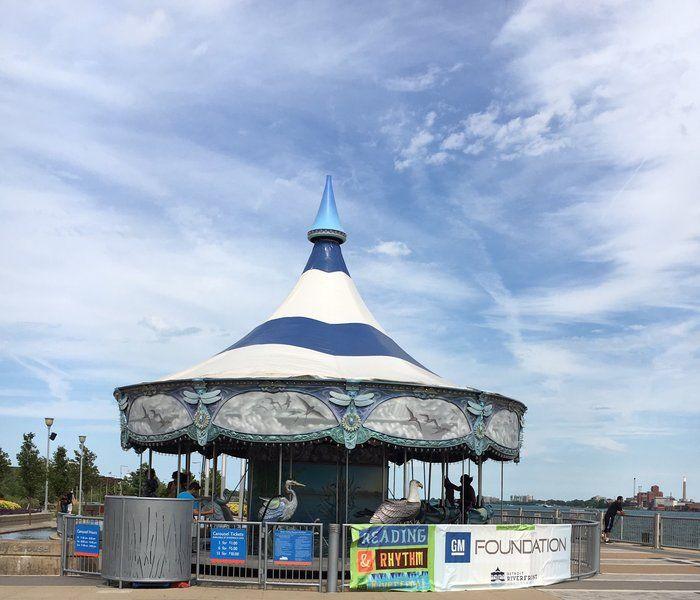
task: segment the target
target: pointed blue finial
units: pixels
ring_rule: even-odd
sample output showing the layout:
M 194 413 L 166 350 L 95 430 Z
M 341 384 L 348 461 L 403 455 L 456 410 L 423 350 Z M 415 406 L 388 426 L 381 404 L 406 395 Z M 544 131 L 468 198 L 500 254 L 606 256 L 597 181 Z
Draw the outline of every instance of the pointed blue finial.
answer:
M 331 176 L 327 175 L 323 196 L 314 222 L 311 228 L 308 232 L 307 236 L 310 241 L 321 238 L 330 239 L 334 240 L 341 244 L 346 240 L 347 236 L 340 222 L 335 202 Z

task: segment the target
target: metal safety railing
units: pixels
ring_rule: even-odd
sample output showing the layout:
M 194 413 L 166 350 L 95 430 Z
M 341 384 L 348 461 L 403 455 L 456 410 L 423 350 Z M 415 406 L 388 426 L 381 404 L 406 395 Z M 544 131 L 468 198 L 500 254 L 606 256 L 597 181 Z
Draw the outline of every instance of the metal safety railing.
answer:
M 92 517 L 64 514 L 59 514 L 58 527 L 61 538 L 61 574 L 101 575 L 101 567 L 102 531 L 103 517 Z
M 286 523 L 280 524 L 266 523 L 263 530 L 263 590 L 268 586 L 278 586 L 282 585 L 307 587 L 312 585 L 322 592 L 324 567 L 323 558 L 323 523 Z
M 228 583 L 266 588 L 268 586 L 291 586 L 314 587 L 321 591 L 323 586 L 325 565 L 323 547 L 323 523 L 270 523 L 227 521 L 195 521 L 193 540 L 193 570 L 195 580 L 204 582 Z
M 193 564 L 194 578 L 198 581 L 255 585 L 261 585 L 263 572 L 262 564 L 263 554 L 261 550 L 262 539 L 260 522 L 204 521 L 194 521 L 193 526 Z
M 660 518 L 660 528 L 659 537 L 661 546 L 686 549 L 700 550 L 700 518 L 676 517 L 666 517 L 662 515 Z
M 600 526 L 598 522 L 572 522 L 571 575 L 572 579 L 579 579 L 594 576 L 599 572 L 600 566 L 600 545 L 601 539 L 600 530 Z
M 616 541 L 629 542 L 643 545 L 656 546 L 655 525 L 655 515 L 631 515 L 619 516 L 615 518 L 614 524 L 609 536 L 611 540 Z

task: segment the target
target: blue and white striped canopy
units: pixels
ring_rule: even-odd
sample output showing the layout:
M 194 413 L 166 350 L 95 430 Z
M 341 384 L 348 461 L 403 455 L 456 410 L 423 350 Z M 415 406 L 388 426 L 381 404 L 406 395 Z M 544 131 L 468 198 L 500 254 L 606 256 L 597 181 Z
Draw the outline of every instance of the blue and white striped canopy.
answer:
M 331 179 L 328 175 L 321 204 L 315 221 L 308 235 L 314 246 L 303 273 L 291 293 L 271 317 L 240 340 L 213 357 L 193 367 L 166 377 L 160 381 L 192 379 L 237 379 L 260 378 L 271 379 L 302 378 L 392 382 L 444 387 L 457 387 L 430 371 L 413 358 L 388 336 L 367 308 L 351 278 L 342 255 L 341 246 L 346 237 L 337 214 Z

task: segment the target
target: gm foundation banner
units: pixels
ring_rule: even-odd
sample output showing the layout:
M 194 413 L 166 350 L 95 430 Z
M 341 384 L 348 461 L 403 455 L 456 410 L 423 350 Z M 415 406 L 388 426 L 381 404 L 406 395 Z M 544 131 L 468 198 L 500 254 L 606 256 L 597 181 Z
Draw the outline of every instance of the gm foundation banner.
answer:
M 472 589 L 509 589 L 551 584 L 570 578 L 571 525 L 352 525 L 350 556 L 351 579 L 350 588 L 358 590 L 376 590 L 449 591 Z
M 571 578 L 571 525 L 436 525 L 433 579 L 435 591 L 447 591 L 471 589 L 517 588 L 551 584 Z
M 398 590 L 427 591 L 432 590 L 433 541 L 435 531 L 433 526 L 423 525 L 351 525 L 350 565 L 351 573 L 350 588 L 358 590 Z

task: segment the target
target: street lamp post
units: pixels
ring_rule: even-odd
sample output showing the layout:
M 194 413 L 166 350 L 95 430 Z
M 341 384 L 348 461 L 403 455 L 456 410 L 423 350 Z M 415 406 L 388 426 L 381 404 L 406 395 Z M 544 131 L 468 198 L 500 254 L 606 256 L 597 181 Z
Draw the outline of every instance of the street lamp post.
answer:
M 84 448 L 84 444 L 86 439 L 86 435 L 80 435 L 79 440 L 81 448 L 80 464 L 79 481 L 79 509 L 78 514 L 82 516 L 83 500 L 83 466 Z
M 46 462 L 45 493 L 44 512 L 48 512 L 48 499 L 49 477 L 49 463 L 50 445 L 51 427 L 54 421 L 54 418 L 45 417 L 45 423 L 47 427 L 47 439 Z

